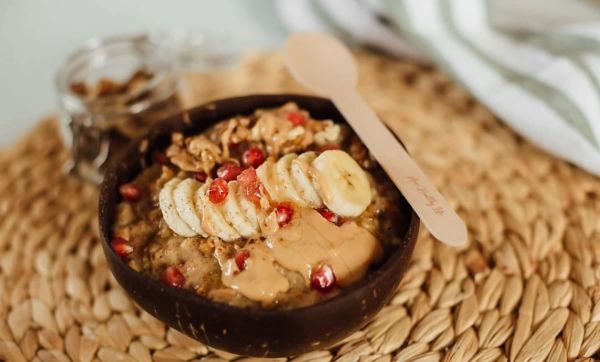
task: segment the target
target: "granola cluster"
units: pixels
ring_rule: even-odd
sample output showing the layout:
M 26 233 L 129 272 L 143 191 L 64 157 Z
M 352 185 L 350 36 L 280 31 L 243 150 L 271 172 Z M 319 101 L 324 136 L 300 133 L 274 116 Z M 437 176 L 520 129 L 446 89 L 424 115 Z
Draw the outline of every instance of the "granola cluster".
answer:
M 184 171 L 193 172 L 204 172 L 209 174 L 215 165 L 227 162 L 238 163 L 237 159 L 232 153 L 236 148 L 245 143 L 263 144 L 268 154 L 275 156 L 301 151 L 313 144 L 321 146 L 327 144 L 335 143 L 340 139 L 341 133 L 340 126 L 335 124 L 331 120 L 319 121 L 312 120 L 306 111 L 300 110 L 295 103 L 288 103 L 274 111 L 256 110 L 253 115 L 235 117 L 216 126 L 210 138 L 203 134 L 187 137 L 180 133 L 174 133 L 172 137 L 172 145 L 167 149 L 166 154 L 170 162 Z

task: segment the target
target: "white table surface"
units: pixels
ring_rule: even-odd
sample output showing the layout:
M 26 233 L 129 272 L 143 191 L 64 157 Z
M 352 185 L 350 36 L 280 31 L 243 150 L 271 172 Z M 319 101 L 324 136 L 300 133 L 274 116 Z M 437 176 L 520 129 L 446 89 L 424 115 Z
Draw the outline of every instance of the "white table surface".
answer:
M 148 30 L 166 30 L 176 27 L 187 27 L 197 30 L 206 30 L 226 38 L 235 49 L 274 48 L 281 46 L 287 33 L 277 19 L 270 0 L 178 0 L 174 1 L 120 0 L 85 1 L 77 0 L 0 0 L 0 146 L 8 145 L 28 130 L 42 116 L 56 110 L 56 93 L 54 87 L 54 75 L 56 70 L 70 52 L 90 37 L 124 33 L 133 33 Z

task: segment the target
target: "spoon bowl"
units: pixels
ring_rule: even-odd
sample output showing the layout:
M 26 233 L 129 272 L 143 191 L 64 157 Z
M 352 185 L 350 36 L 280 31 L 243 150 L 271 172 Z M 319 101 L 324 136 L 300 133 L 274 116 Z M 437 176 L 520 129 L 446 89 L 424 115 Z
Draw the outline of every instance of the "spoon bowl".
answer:
M 341 88 L 355 88 L 358 80 L 358 70 L 356 62 L 353 56 L 347 48 L 335 38 L 325 36 L 316 32 L 310 32 L 291 36 L 285 46 L 284 52 L 286 61 L 293 76 L 306 87 L 318 93 L 329 96 L 333 95 Z

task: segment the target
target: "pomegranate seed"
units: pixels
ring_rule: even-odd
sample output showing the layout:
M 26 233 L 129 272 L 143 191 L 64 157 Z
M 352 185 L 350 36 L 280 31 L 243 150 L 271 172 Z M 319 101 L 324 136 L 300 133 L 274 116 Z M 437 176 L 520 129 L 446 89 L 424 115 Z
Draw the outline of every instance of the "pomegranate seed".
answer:
M 312 271 L 311 276 L 311 287 L 316 290 L 322 293 L 326 293 L 332 290 L 336 285 L 336 279 L 335 275 L 331 266 L 327 264 L 323 264 L 317 268 Z
M 259 205 L 262 195 L 260 187 L 258 183 L 257 183 L 244 188 L 244 194 L 247 199 Z
M 200 171 L 194 175 L 194 177 L 197 181 L 202 182 L 202 183 L 206 181 L 208 175 L 204 171 Z
M 258 181 L 256 170 L 252 167 L 247 167 L 249 168 L 244 169 L 237 178 L 238 181 L 243 185 L 248 185 L 254 183 Z
M 253 167 L 249 167 L 243 171 L 237 178 L 237 179 L 241 186 L 245 197 L 249 200 L 253 202 L 258 204 L 262 196 L 260 189 L 260 184 L 257 177 L 256 171 Z
M 244 165 L 249 166 L 256 168 L 260 166 L 265 160 L 265 154 L 260 148 L 256 147 L 252 147 L 243 152 L 242 159 Z
M 236 179 L 237 176 L 242 172 L 242 168 L 239 166 L 233 163 L 227 163 L 220 166 L 217 170 L 217 176 L 224 179 L 226 181 L 230 181 Z
M 125 257 L 132 253 L 134 248 L 130 245 L 129 245 L 127 240 L 123 238 L 119 237 L 114 237 L 111 242 L 111 246 L 115 253 L 121 257 Z
M 319 152 L 324 152 L 330 150 L 339 150 L 339 146 L 332 144 L 325 144 L 319 148 Z
M 294 212 L 294 210 L 291 204 L 287 203 L 283 203 L 278 205 L 275 209 L 275 213 L 276 219 L 280 227 L 281 227 L 287 224 L 292 220 Z
M 332 223 L 336 225 L 340 225 L 340 219 L 339 215 L 336 214 L 327 208 L 323 208 L 318 210 L 319 213 L 327 220 Z
M 306 123 L 306 119 L 305 118 L 301 112 L 291 112 L 287 115 L 287 119 L 295 126 L 302 126 Z
M 164 277 L 166 282 L 170 285 L 177 288 L 181 288 L 184 286 L 185 282 L 185 278 L 184 276 L 179 269 L 175 266 L 170 266 L 166 268 Z
M 228 193 L 228 186 L 226 182 L 223 178 L 215 178 L 212 182 L 208 190 L 208 194 L 209 200 L 213 203 L 217 204 L 223 201 L 227 197 Z
M 155 164 L 164 165 L 168 164 L 169 163 L 169 159 L 167 157 L 163 152 L 156 150 L 155 149 L 152 153 L 152 159 Z
M 235 262 L 239 270 L 242 271 L 246 269 L 247 264 L 247 260 L 250 256 L 250 252 L 246 250 L 241 250 L 236 253 L 235 258 Z
M 124 184 L 119 187 L 119 191 L 122 196 L 126 201 L 131 202 L 136 202 L 140 200 L 142 195 L 141 189 L 139 187 L 132 183 L 126 183 L 128 184 Z

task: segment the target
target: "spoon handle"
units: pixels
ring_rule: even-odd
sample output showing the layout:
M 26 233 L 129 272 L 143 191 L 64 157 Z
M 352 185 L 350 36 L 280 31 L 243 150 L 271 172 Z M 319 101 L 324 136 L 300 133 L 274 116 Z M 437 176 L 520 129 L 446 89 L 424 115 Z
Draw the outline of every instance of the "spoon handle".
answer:
M 432 235 L 439 240 L 449 245 L 455 246 L 463 244 L 467 241 L 467 231 L 464 223 L 425 174 L 399 143 L 391 132 L 384 125 L 373 111 L 365 102 L 357 92 L 352 89 L 348 89 L 331 96 L 334 103 L 357 134 L 405 197 Z

